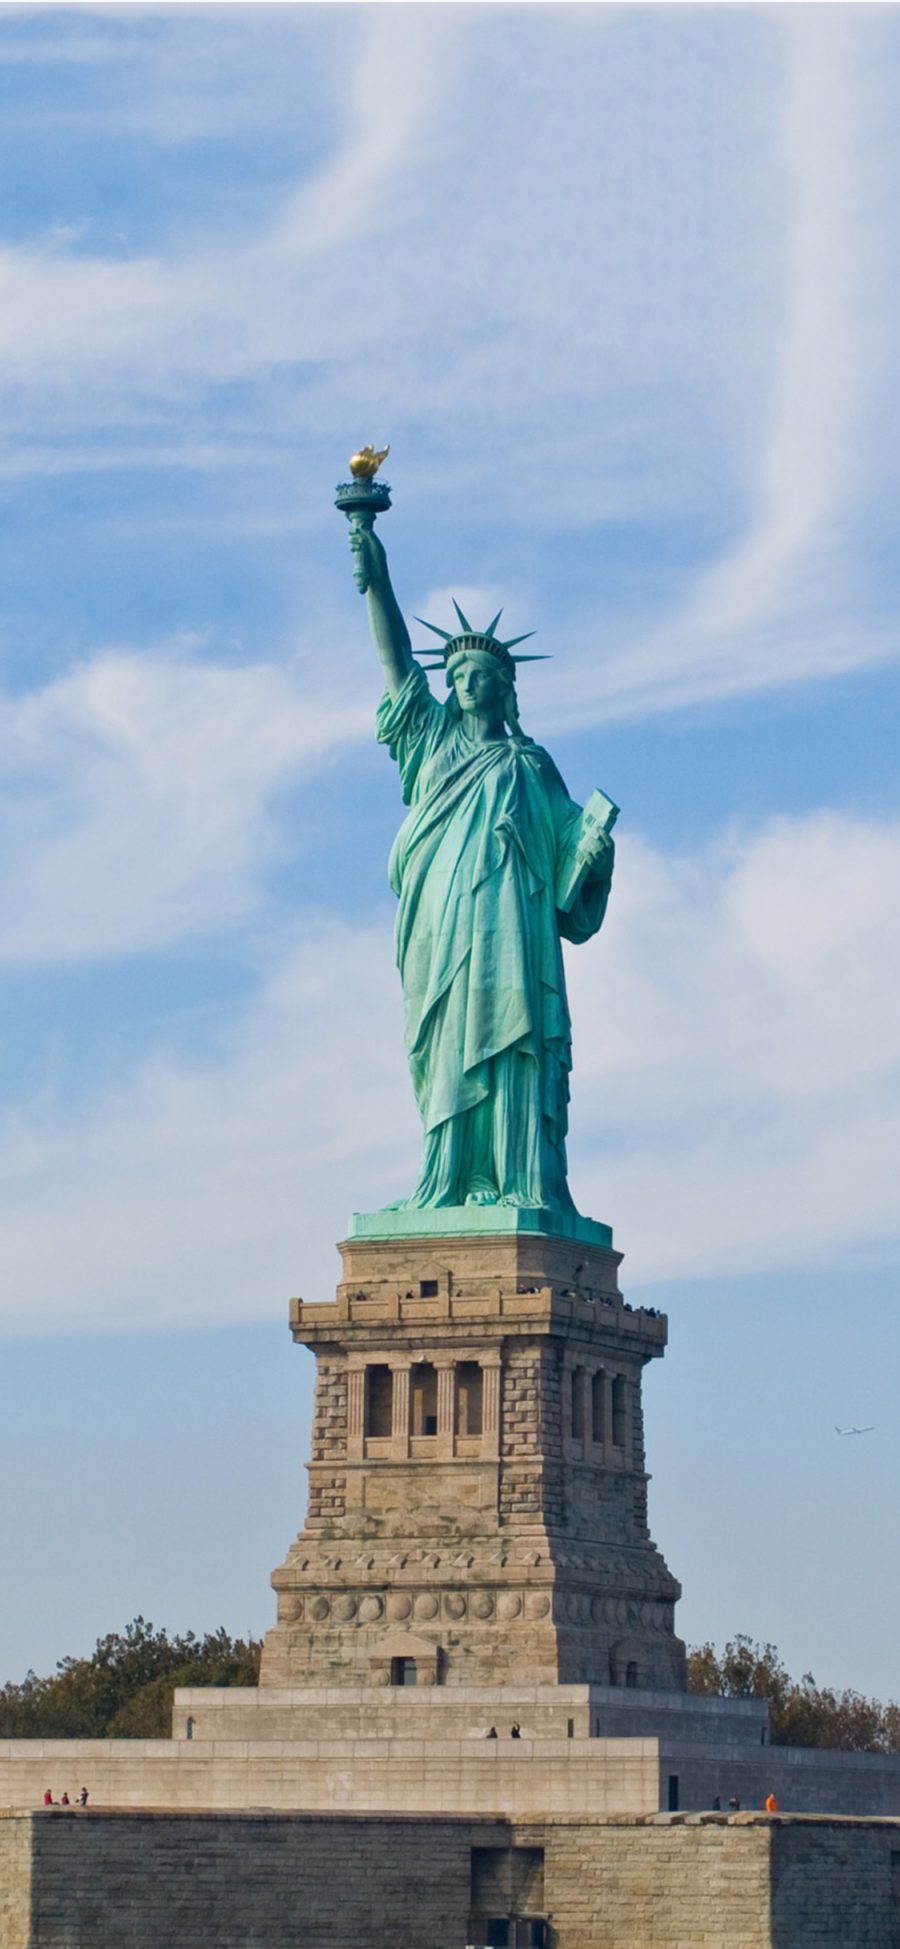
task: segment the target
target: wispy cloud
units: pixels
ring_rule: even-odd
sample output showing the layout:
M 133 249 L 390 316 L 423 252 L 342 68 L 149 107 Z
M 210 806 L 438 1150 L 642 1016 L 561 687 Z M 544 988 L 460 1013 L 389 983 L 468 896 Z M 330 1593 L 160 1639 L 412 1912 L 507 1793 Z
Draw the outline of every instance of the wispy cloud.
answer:
M 391 209 L 381 216 L 386 195 L 398 174 L 407 180 L 413 175 L 421 132 L 439 117 L 452 80 L 462 23 L 453 9 L 434 13 L 414 6 L 401 15 L 395 8 L 377 8 L 359 16 L 359 49 L 342 94 L 343 137 L 322 169 L 290 197 L 262 247 L 266 255 L 283 249 L 307 257 L 324 253 L 330 257 L 350 246 L 363 234 L 369 237 L 397 214 Z M 361 290 L 363 312 L 379 294 Z
M 282 365 L 385 344 L 385 309 L 397 304 L 373 271 L 380 233 L 397 220 L 396 179 L 413 182 L 421 127 L 439 111 L 451 78 L 459 23 L 453 14 L 437 17 L 386 8 L 360 16 L 350 72 L 330 75 L 338 133 L 325 160 L 298 188 L 277 196 L 260 228 L 210 233 L 203 244 L 142 254 L 69 249 L 64 230 L 0 251 L 0 345 L 6 373 L 56 389 L 81 380 L 108 394 L 112 386 L 170 402 L 190 380 L 264 376 L 272 361 Z M 347 252 L 363 237 L 366 256 L 356 265 Z M 322 259 L 314 278 L 305 268 Z
M 856 488 L 861 458 L 855 443 L 865 376 L 855 325 L 861 309 L 858 220 L 861 207 L 859 151 L 866 100 L 851 17 L 839 8 L 812 16 L 793 9 L 784 18 L 788 54 L 777 148 L 784 181 L 783 293 L 768 411 L 761 426 L 758 476 L 750 528 L 724 558 L 703 575 L 687 609 L 686 625 L 720 641 L 789 606 L 797 572 L 819 563 L 834 538 L 832 526 Z
M 866 151 L 867 110 L 875 88 L 872 45 L 861 42 L 847 9 L 786 9 L 780 19 L 786 55 L 775 152 L 782 183 L 783 227 L 776 246 L 781 269 L 773 359 L 755 440 L 755 463 L 747 485 L 749 522 L 719 558 L 703 568 L 669 620 L 641 636 L 576 687 L 610 716 L 623 716 L 820 679 L 866 667 L 899 654 L 894 625 L 864 612 L 857 586 L 844 587 L 867 461 L 862 449 L 868 388 L 865 251 L 872 244 L 866 213 L 873 158 Z
M 5 803 L 1 855 L 5 897 L 0 928 L 0 964 L 87 959 L 140 951 L 232 925 L 252 912 L 260 898 L 260 873 L 282 843 L 271 810 L 275 793 L 309 775 L 335 748 L 369 729 L 368 709 L 330 697 L 307 671 L 259 664 L 230 667 L 199 655 L 202 645 L 177 641 L 139 654 L 128 647 L 101 652 L 42 689 L 0 701 L 0 795 Z

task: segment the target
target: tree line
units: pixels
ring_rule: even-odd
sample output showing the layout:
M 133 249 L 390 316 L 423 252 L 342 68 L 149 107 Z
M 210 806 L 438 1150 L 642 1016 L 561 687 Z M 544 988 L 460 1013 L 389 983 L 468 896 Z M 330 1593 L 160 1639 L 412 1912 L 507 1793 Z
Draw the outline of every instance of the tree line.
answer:
M 772 1744 L 836 1749 L 864 1753 L 900 1753 L 900 1703 L 883 1704 L 852 1689 L 838 1690 L 818 1685 L 810 1672 L 797 1681 L 786 1670 L 774 1644 L 758 1644 L 741 1633 L 727 1643 L 721 1654 L 709 1643 L 688 1651 L 688 1681 L 691 1692 L 709 1696 L 768 1699 Z
M 258 1681 L 261 1640 L 233 1638 L 222 1628 L 198 1638 L 193 1632 L 172 1635 L 139 1617 L 121 1633 L 112 1633 L 98 1640 L 92 1656 L 61 1659 L 53 1676 L 41 1678 L 31 1670 L 21 1683 L 7 1683 L 0 1691 L 0 1738 L 156 1738 L 170 1735 L 173 1691 L 178 1686 L 254 1686 Z

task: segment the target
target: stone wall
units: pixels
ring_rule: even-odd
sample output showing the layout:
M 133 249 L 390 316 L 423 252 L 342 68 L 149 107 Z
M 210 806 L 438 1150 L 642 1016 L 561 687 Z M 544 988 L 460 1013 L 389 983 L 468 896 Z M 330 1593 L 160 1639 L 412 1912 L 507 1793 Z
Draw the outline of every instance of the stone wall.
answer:
M 37 1817 L 32 1822 L 34 1852 L 31 1939 L 26 1943 L 10 1942 L 9 1949 L 198 1949 L 293 1949 L 306 1942 L 318 1949 L 359 1949 L 359 1944 L 384 1945 L 384 1949 L 422 1949 L 422 1943 L 465 1944 L 469 1896 L 471 1831 L 468 1823 L 365 1821 L 300 1816 L 107 1814 Z
M 768 1738 L 768 1709 L 765 1701 L 720 1699 L 697 1695 L 581 1685 L 530 1685 L 511 1682 L 500 1687 L 281 1687 L 179 1688 L 174 1694 L 172 1737 L 185 1739 L 189 1720 L 194 1739 L 262 1740 L 417 1737 L 437 1742 L 446 1738 L 483 1737 L 493 1723 L 502 1734 L 517 1720 L 525 1738 L 657 1738 L 700 1747 L 706 1760 L 712 1746 L 727 1761 L 735 1744 L 746 1749 L 744 1756 L 756 1760 Z
M 656 1736 L 680 1742 L 695 1741 L 708 1747 L 712 1741 L 730 1748 L 735 1743 L 757 1751 L 769 1743 L 769 1712 L 766 1700 L 728 1698 L 696 1694 L 625 1689 L 621 1687 L 591 1686 L 588 1693 L 591 1734 L 596 1737 Z
M 0 1812 L 0 1949 L 29 1949 L 30 1898 L 31 1892 L 31 1821 Z
M 711 1738 L 708 1744 L 646 1737 L 604 1740 L 579 1736 L 579 1707 L 572 1705 L 573 1738 L 559 1727 L 541 1737 L 526 1696 L 495 1699 L 490 1718 L 463 1737 L 433 1711 L 405 1715 L 407 1736 L 392 1735 L 388 1717 L 374 1710 L 365 1732 L 358 1733 L 325 1706 L 310 1711 L 307 1738 L 269 1718 L 254 1739 L 252 1721 L 200 1706 L 191 1739 L 144 1741 L 0 1741 L 0 1807 L 34 1808 L 49 1783 L 55 1795 L 88 1786 L 94 1804 L 123 1807 L 330 1809 L 336 1805 L 365 1812 L 502 1813 L 510 1817 L 567 1814 L 586 1807 L 598 1814 L 650 1814 L 676 1805 L 681 1812 L 710 1811 L 717 1795 L 724 1810 L 735 1794 L 744 1810 L 759 1809 L 772 1789 L 785 1813 L 900 1817 L 900 1758 L 797 1749 L 745 1747 Z M 524 1736 L 514 1741 L 509 1736 L 512 1720 L 520 1718 Z M 496 1725 L 497 1740 L 485 1738 L 489 1723 Z
M 320 1949 L 409 1949 L 480 1941 L 490 1915 L 511 1917 L 510 1943 L 521 1949 L 537 1915 L 546 1918 L 549 1949 L 759 1949 L 897 1949 L 898 1824 L 737 1817 L 701 1822 L 570 1819 L 509 1823 L 487 1820 L 251 1814 L 104 1813 L 89 1810 L 10 1817 L 0 1823 L 2 1949 L 213 1949 L 292 1949 L 306 1941 Z
M 733 1795 L 738 1797 L 743 1808 L 761 1808 L 768 1791 L 774 1791 L 782 1810 L 809 1814 L 900 1817 L 900 1755 L 883 1756 L 801 1748 L 767 1747 L 749 1753 L 741 1748 L 664 1739 L 660 1743 L 661 1807 L 668 1806 L 668 1777 L 678 1776 L 678 1802 L 680 1809 L 709 1809 L 717 1795 L 724 1809 Z
M 56 1799 L 64 1788 L 72 1798 L 83 1784 L 89 1788 L 92 1804 L 108 1807 L 175 1807 L 186 1810 L 259 1808 L 325 1810 L 339 1806 L 366 1812 L 503 1813 L 510 1816 L 567 1813 L 587 1806 L 599 1813 L 645 1813 L 657 1810 L 659 1751 L 657 1741 L 510 1740 L 507 1721 L 498 1740 L 342 1739 L 301 1742 L 261 1741 L 13 1741 L 0 1743 L 0 1806 L 36 1807 L 49 1783 Z
M 772 1827 L 771 1900 L 771 1949 L 827 1949 L 842 1942 L 848 1949 L 900 1949 L 900 1827 L 832 1821 L 799 1822 L 787 1820 Z
M 554 1826 L 547 1834 L 545 1888 L 557 1949 L 699 1949 L 770 1949 L 769 1912 L 770 1829 L 766 1826 L 740 1828 L 726 1823 L 688 1827 L 683 1824 L 608 1826 L 570 1824 Z M 817 1949 L 838 1949 L 838 1944 L 824 1938 Z M 850 1949 L 846 1939 L 840 1939 L 840 1949 Z
M 900 1825 L 833 1820 L 767 1818 L 740 1815 L 731 1819 L 587 1825 L 555 1823 L 546 1833 L 545 1896 L 557 1949 L 704 1949 L 896 1949 L 900 1939 L 895 1860 L 900 1842 Z
M 326 1526 L 344 1517 L 346 1513 L 346 1469 L 340 1465 L 346 1462 L 347 1444 L 347 1373 L 336 1360 L 322 1357 L 317 1364 L 314 1409 L 311 1436 L 311 1463 L 307 1519 L 312 1524 Z
M 590 1694 L 587 1687 L 509 1686 L 486 1688 L 403 1687 L 373 1688 L 178 1688 L 173 1699 L 172 1738 L 185 1740 L 190 1719 L 192 1739 L 265 1741 L 416 1738 L 436 1744 L 450 1738 L 483 1740 L 492 1725 L 504 1739 L 517 1721 L 526 1740 L 587 1738 L 590 1726 Z M 619 1728 L 608 1737 L 628 1737 L 628 1728 Z M 640 1732 L 653 1737 L 653 1729 L 640 1726 Z

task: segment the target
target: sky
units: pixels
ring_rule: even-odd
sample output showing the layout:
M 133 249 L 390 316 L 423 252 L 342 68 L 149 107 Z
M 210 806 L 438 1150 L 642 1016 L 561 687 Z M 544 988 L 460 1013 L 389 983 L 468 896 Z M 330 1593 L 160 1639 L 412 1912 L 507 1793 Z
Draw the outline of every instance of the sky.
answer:
M 692 1643 L 748 1632 L 821 1681 L 897 1698 L 900 1321 L 900 787 L 898 777 L 900 346 L 900 14 L 895 6 L 259 5 L 0 7 L 0 1332 L 0 1544 L 7 1573 L 0 1619 L 0 1683 L 82 1651 L 138 1614 L 173 1629 L 261 1631 L 275 1618 L 268 1578 L 302 1522 L 312 1360 L 289 1343 L 288 1297 L 329 1298 L 348 1219 L 412 1188 L 420 1136 L 405 1064 L 386 860 L 401 814 L 397 776 L 372 734 L 380 684 L 333 489 L 360 441 L 389 442 L 393 508 L 380 524 L 403 611 L 451 626 L 451 595 L 553 658 L 520 672 L 523 727 L 550 748 L 575 798 L 600 785 L 621 805 L 614 893 L 600 938 L 567 954 L 575 1043 L 569 1166 L 578 1207 L 613 1226 L 627 1297 L 668 1311 L 671 1346 L 645 1383 L 653 1532 L 685 1590 L 679 1628 Z

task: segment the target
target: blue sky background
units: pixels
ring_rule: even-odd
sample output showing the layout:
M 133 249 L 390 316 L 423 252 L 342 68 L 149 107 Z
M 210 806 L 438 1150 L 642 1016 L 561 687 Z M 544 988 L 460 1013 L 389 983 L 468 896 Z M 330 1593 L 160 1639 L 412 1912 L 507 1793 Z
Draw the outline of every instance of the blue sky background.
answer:
M 898 256 L 900 21 L 895 8 L 7 7 L 0 16 L 0 794 L 0 1317 L 3 1359 L 0 1681 L 84 1648 L 138 1612 L 177 1628 L 263 1629 L 274 1613 L 266 1581 L 301 1521 L 311 1366 L 287 1339 L 288 1295 L 328 1298 L 348 1213 L 403 1193 L 414 1177 L 419 1137 L 404 1061 L 385 862 L 399 815 L 397 780 L 371 735 L 379 684 L 332 489 L 360 439 L 390 440 L 394 508 L 382 526 L 405 610 L 446 621 L 452 592 L 483 621 L 497 608 L 555 659 L 522 672 L 521 713 L 580 796 L 599 783 L 622 804 L 615 894 L 601 939 L 569 957 L 576 1044 L 571 1160 L 579 1206 L 614 1225 L 629 1296 L 669 1310 L 671 1352 L 647 1378 L 653 1529 L 685 1588 L 680 1627 L 692 1641 L 747 1629 L 823 1680 L 900 1695 L 896 1656 L 900 1199 L 900 791 L 898 787 Z M 876 1432 L 840 1442 L 833 1427 L 856 1420 Z

